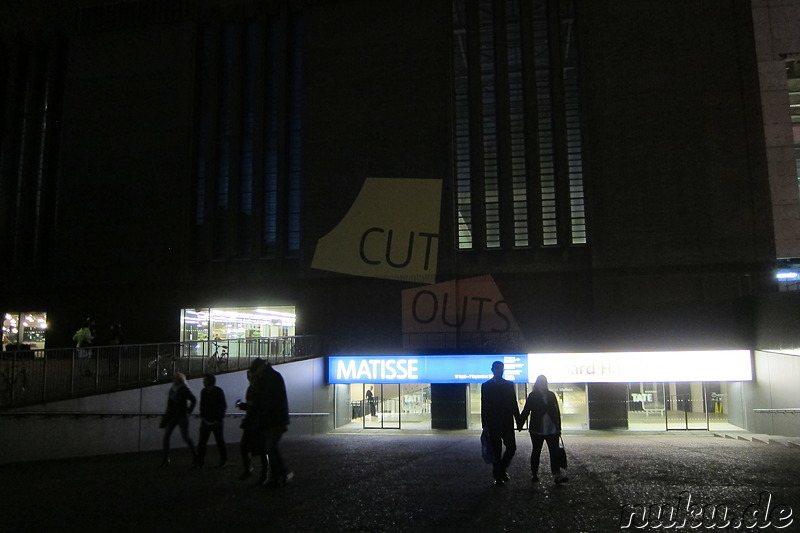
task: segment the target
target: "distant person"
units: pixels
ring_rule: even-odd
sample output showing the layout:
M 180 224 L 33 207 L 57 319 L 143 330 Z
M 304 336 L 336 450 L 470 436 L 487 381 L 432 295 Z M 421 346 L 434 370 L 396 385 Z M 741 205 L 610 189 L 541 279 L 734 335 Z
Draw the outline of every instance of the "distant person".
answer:
M 372 391 L 373 387 L 371 386 L 366 392 L 366 399 L 368 410 L 370 416 L 376 416 L 376 403 L 374 395 Z
M 279 442 L 283 434 L 288 430 L 289 416 L 287 395 L 284 381 L 280 373 L 275 370 L 271 364 L 260 359 L 256 359 L 251 368 L 252 377 L 251 384 L 254 393 L 251 409 L 256 410 L 255 415 L 260 421 L 260 425 L 264 428 L 265 440 L 265 448 L 269 463 L 269 479 L 263 484 L 267 487 L 283 487 L 292 480 L 293 474 L 287 470 L 280 451 Z
M 117 372 L 121 356 L 121 349 L 118 347 L 123 344 L 123 339 L 121 326 L 121 322 L 117 320 L 111 323 L 108 334 L 105 341 L 106 346 L 116 347 L 108 351 L 108 364 L 109 374 L 113 374 Z
M 117 321 L 112 322 L 109 328 L 109 331 L 106 340 L 106 345 L 119 345 L 123 344 L 123 339 L 121 323 L 118 319 Z
M 165 429 L 163 440 L 163 458 L 161 466 L 168 466 L 170 462 L 169 458 L 170 438 L 175 426 L 179 427 L 182 438 L 191 450 L 193 466 L 197 464 L 197 455 L 194 444 L 189 434 L 188 428 L 189 424 L 189 416 L 192 412 L 197 402 L 196 398 L 187 384 L 185 375 L 181 373 L 175 373 L 172 385 L 169 390 L 166 411 L 162 418 L 161 427 Z
M 530 413 L 529 428 L 530 435 L 532 442 L 532 449 L 530 461 L 532 481 L 538 482 L 538 472 L 542 447 L 544 442 L 547 443 L 550 459 L 551 472 L 556 483 L 562 483 L 567 481 L 568 477 L 562 472 L 557 460 L 557 453 L 561 431 L 561 416 L 556 395 L 549 390 L 547 378 L 543 375 L 539 375 L 536 380 L 532 391 L 528 396 L 522 411 L 518 419 L 518 429 L 521 430 L 527 417 Z
M 92 343 L 94 339 L 94 322 L 91 318 L 87 318 L 80 329 L 73 335 L 73 341 L 75 341 L 78 352 L 79 366 L 79 371 L 81 375 L 87 376 L 91 375 L 90 367 L 91 349 Z
M 265 429 L 263 417 L 261 418 L 259 408 L 254 404 L 258 397 L 254 384 L 254 373 L 264 362 L 261 358 L 256 358 L 247 372 L 248 386 L 245 397 L 245 401 L 237 400 L 235 404 L 237 408 L 246 412 L 245 416 L 240 425 L 242 432 L 240 443 L 240 451 L 243 470 L 238 479 L 247 479 L 251 477 L 253 470 L 251 457 L 255 456 L 260 459 L 261 472 L 255 484 L 262 485 L 267 481 L 268 467 L 268 460 L 265 445 Z
M 516 446 L 514 430 L 519 414 L 517 399 L 513 383 L 503 378 L 504 364 L 500 361 L 495 361 L 491 368 L 493 375 L 491 379 L 483 383 L 481 387 L 481 417 L 482 427 L 487 430 L 490 445 L 494 453 L 493 474 L 495 486 L 500 486 L 509 481 L 507 470 L 516 451 Z
M 200 422 L 198 452 L 196 466 L 201 469 L 204 465 L 207 443 L 212 432 L 219 452 L 219 466 L 223 467 L 227 462 L 227 451 L 225 442 L 223 421 L 227 407 L 224 391 L 216 385 L 216 377 L 208 372 L 203 379 L 204 387 L 200 395 Z

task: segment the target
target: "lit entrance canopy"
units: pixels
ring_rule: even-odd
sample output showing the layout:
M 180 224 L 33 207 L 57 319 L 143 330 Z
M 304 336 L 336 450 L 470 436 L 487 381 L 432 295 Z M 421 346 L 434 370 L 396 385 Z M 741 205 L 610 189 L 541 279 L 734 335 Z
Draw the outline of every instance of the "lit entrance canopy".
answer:
M 752 353 L 748 350 L 705 350 L 701 351 L 614 352 L 586 353 L 537 353 L 528 355 L 529 382 L 533 382 L 540 373 L 547 376 L 549 382 L 560 383 L 694 382 L 728 381 L 733 382 L 752 381 Z
M 328 380 L 331 384 L 346 383 L 480 383 L 492 377 L 491 366 L 494 361 L 502 361 L 505 365 L 504 377 L 510 381 L 534 383 L 538 375 L 543 374 L 553 383 L 602 383 L 735 381 L 752 381 L 752 360 L 750 350 L 711 350 L 699 351 L 505 354 L 459 355 L 388 355 L 328 356 Z

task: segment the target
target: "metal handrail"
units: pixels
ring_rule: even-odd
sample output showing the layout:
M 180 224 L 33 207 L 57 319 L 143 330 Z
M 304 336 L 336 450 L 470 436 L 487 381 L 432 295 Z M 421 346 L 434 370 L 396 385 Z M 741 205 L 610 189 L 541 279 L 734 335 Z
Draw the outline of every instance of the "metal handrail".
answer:
M 77 348 L 33 350 L 19 350 L 0 352 L 0 409 L 5 409 L 137 388 L 153 384 L 170 382 L 178 371 L 190 379 L 202 377 L 206 373 L 218 374 L 246 370 L 255 358 L 261 358 L 275 364 L 317 357 L 322 354 L 318 336 L 287 336 L 278 337 L 222 339 L 168 343 L 129 345 L 95 346 L 80 354 Z M 227 346 L 227 352 L 223 358 L 221 350 L 215 354 L 215 343 Z
M 16 419 L 27 418 L 54 418 L 58 417 L 81 418 L 110 418 L 114 417 L 125 418 L 137 417 L 148 418 L 155 418 L 163 416 L 164 412 L 112 412 L 90 411 L 27 411 L 23 412 L 0 412 L 0 419 L 5 418 L 12 418 Z M 331 416 L 330 412 L 289 412 L 289 417 L 316 417 Z M 247 413 L 240 411 L 225 412 L 225 418 L 243 418 Z M 196 419 L 200 418 L 200 413 L 194 413 L 188 416 Z

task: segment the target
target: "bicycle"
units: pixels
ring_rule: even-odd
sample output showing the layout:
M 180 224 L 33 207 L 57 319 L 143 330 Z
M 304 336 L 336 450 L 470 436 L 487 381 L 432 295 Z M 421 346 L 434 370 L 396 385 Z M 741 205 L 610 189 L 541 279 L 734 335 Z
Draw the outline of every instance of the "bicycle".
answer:
M 167 352 L 159 354 L 153 359 L 147 363 L 147 368 L 155 374 L 153 382 L 157 382 L 161 379 L 168 379 L 172 378 L 175 372 L 175 367 L 178 357 L 173 353 L 165 353 Z
M 209 368 L 214 374 L 226 371 L 228 367 L 229 360 L 228 345 L 219 344 L 217 341 L 212 341 L 215 348 L 214 352 L 209 359 Z

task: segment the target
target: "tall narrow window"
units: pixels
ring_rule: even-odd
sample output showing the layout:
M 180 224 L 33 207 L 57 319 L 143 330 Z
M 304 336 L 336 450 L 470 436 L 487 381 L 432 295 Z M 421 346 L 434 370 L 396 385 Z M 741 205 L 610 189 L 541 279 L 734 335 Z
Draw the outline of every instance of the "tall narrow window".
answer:
M 582 148 L 580 118 L 577 54 L 576 48 L 574 4 L 572 0 L 562 2 L 561 6 L 562 36 L 562 48 L 564 60 L 562 65 L 563 77 L 566 133 L 567 170 L 569 178 L 570 218 L 570 236 L 572 244 L 586 244 L 586 230 L 583 177 Z
M 7 264 L 24 268 L 40 266 L 46 262 L 48 245 L 55 213 L 54 200 L 56 173 L 59 105 L 63 94 L 63 75 L 65 63 L 64 44 L 57 39 L 50 40 L 20 41 L 0 49 L 0 125 L 0 181 L 0 212 L 5 215 L 0 222 L 0 234 Z
M 541 212 L 541 224 L 542 230 L 541 241 L 543 245 L 558 245 L 557 220 L 556 182 L 553 118 L 553 103 L 551 95 L 551 67 L 548 31 L 548 11 L 546 2 L 539 0 L 534 3 L 534 13 L 532 25 L 532 34 L 534 45 L 535 88 L 537 117 L 537 135 Z
M 288 202 L 287 217 L 287 247 L 289 256 L 294 256 L 300 250 L 301 238 L 301 208 L 302 162 L 303 86 L 302 21 L 299 17 L 292 17 L 290 24 L 290 32 L 288 66 L 288 99 L 289 115 L 287 136 L 288 140 L 287 198 Z
M 457 245 L 459 249 L 500 249 L 581 245 L 587 243 L 580 115 L 579 85 L 574 6 L 572 0 L 453 0 L 453 60 L 456 226 L 458 230 Z
M 518 0 L 506 0 L 506 32 L 508 65 L 509 131 L 511 163 L 509 169 L 513 198 L 513 231 L 515 247 L 527 247 L 529 243 L 528 220 L 527 170 L 525 152 L 525 103 L 520 8 Z
M 279 111 L 278 107 L 279 97 L 278 93 L 280 85 L 278 75 L 280 68 L 279 54 L 281 49 L 279 45 L 280 27 L 280 19 L 272 18 L 269 22 L 269 34 L 266 55 L 266 85 L 264 92 L 265 149 L 263 187 L 264 203 L 261 248 L 262 257 L 274 256 L 277 252 L 278 244 L 278 170 Z
M 470 121 L 467 37 L 465 0 L 455 0 L 453 5 L 454 27 L 453 51 L 454 103 L 455 181 L 455 198 L 457 237 L 457 245 L 459 249 L 471 249 L 473 245 L 472 192 L 472 181 L 470 150 Z
M 257 131 L 257 103 L 258 93 L 256 77 L 263 59 L 263 25 L 255 21 L 250 21 L 246 24 L 243 65 L 241 155 L 241 177 L 239 185 L 239 204 L 237 242 L 237 257 L 246 258 L 252 256 L 253 244 L 254 218 L 254 181 L 256 166 L 255 142 Z
M 221 44 L 222 54 L 221 61 L 219 107 L 219 121 L 218 125 L 216 178 L 214 196 L 214 205 L 213 258 L 224 259 L 227 255 L 230 220 L 230 190 L 232 174 L 232 153 L 234 149 L 234 113 L 236 93 L 234 85 L 234 67 L 236 59 L 241 55 L 237 45 L 237 28 L 231 23 L 225 23 L 222 30 Z
M 479 12 L 479 26 L 481 93 L 481 125 L 483 153 L 483 209 L 485 225 L 484 232 L 484 240 L 486 248 L 497 248 L 501 245 L 498 143 L 497 103 L 495 61 L 494 11 L 492 2 L 481 2 Z

